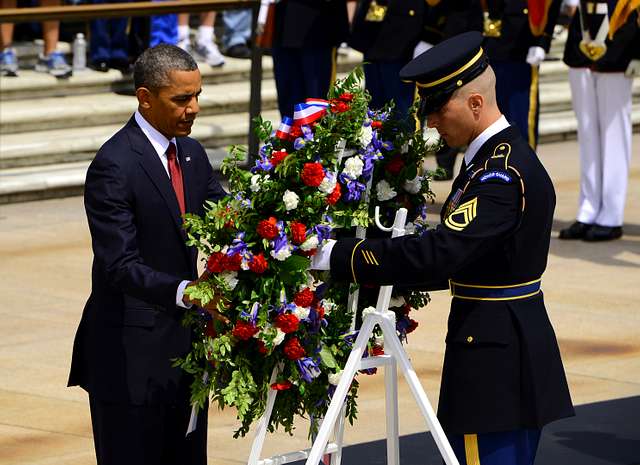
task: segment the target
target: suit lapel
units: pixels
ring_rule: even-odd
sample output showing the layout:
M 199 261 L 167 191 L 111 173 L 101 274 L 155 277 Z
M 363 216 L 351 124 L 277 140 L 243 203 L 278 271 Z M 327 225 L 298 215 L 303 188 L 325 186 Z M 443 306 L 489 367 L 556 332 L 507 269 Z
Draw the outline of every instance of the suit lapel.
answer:
M 179 207 L 171 181 L 157 153 L 151 144 L 133 118 L 128 122 L 130 140 L 133 148 L 140 156 L 139 162 L 144 171 L 145 171 L 160 194 L 166 205 L 175 227 L 181 238 L 186 239 L 182 224 Z

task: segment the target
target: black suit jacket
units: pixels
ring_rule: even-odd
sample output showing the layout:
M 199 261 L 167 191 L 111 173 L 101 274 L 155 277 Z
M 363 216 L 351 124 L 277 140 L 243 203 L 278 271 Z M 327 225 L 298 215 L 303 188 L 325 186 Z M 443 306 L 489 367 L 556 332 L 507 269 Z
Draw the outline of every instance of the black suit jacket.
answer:
M 171 367 L 172 359 L 183 355 L 190 349 L 191 331 L 180 324 L 183 311 L 175 302 L 177 287 L 182 280 L 191 280 L 197 277 L 197 250 L 186 246 L 178 204 L 169 178 L 157 153 L 136 122 L 132 119 L 100 148 L 88 170 L 85 187 L 85 207 L 92 239 L 94 257 L 92 269 L 92 288 L 75 339 L 69 385 L 79 385 L 101 400 L 135 404 L 173 403 L 184 375 L 180 369 Z M 213 172 L 203 147 L 192 138 L 180 137 L 177 141 L 179 162 L 183 173 L 186 209 L 188 213 L 202 214 L 205 200 L 222 198 L 226 194 L 214 177 Z

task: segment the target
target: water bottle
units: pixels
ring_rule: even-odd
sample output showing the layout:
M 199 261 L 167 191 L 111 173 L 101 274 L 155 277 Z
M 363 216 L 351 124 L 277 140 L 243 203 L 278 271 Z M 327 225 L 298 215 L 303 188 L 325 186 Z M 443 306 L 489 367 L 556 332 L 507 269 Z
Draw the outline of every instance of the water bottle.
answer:
M 83 33 L 78 33 L 75 38 L 72 45 L 73 61 L 73 70 L 77 71 L 86 70 L 86 60 L 87 44 Z

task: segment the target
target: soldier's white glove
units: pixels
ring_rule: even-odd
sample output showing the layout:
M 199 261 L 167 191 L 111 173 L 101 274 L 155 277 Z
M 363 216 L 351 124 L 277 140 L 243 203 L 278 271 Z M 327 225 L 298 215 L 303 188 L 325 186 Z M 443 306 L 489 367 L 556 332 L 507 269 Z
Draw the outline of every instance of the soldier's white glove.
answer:
M 631 60 L 625 72 L 625 76 L 631 78 L 635 77 L 640 76 L 640 59 L 635 59 Z
M 415 47 L 413 52 L 413 56 L 411 57 L 415 58 L 428 50 L 433 47 L 433 45 L 424 41 L 420 41 Z
M 332 239 L 328 239 L 324 244 L 317 249 L 316 254 L 312 257 L 311 262 L 309 269 L 312 270 L 325 271 L 330 270 L 330 262 L 331 252 L 336 241 Z
M 533 46 L 529 48 L 526 60 L 531 66 L 538 66 L 545 58 L 546 54 L 545 50 L 541 47 L 537 46 Z

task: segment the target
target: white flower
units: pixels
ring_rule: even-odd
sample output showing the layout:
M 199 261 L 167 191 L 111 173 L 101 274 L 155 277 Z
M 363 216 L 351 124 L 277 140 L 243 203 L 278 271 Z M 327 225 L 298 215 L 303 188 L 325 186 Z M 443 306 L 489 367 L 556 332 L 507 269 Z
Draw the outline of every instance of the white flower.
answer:
M 389 305 L 390 308 L 401 307 L 405 304 L 405 299 L 401 296 L 393 296 L 395 297 L 391 297 Z
M 365 317 L 369 314 L 374 313 L 376 312 L 376 308 L 372 306 L 368 306 L 370 307 L 366 307 L 362 312 L 362 319 L 364 320 Z
M 250 190 L 253 192 L 258 192 L 260 189 L 262 184 L 263 184 L 269 180 L 270 176 L 268 175 L 264 176 L 264 177 L 259 174 L 255 174 L 251 177 L 250 184 Z
M 361 175 L 363 170 L 364 164 L 361 158 L 357 155 L 346 159 L 345 166 L 342 172 L 348 176 L 352 179 L 355 179 Z
M 277 252 L 274 250 L 270 251 L 270 255 L 277 260 L 282 261 L 286 260 L 287 258 L 291 256 L 291 252 L 289 248 L 290 247 L 283 247 Z
M 415 224 L 412 222 L 408 222 L 405 226 L 405 234 L 408 235 L 415 234 L 416 230 Z
M 282 343 L 285 337 L 285 333 L 281 330 L 278 328 L 276 328 L 276 335 L 274 339 L 273 340 L 273 346 L 275 347 Z
M 334 302 L 328 299 L 324 299 L 322 302 L 322 307 L 323 307 L 325 311 L 325 315 L 329 315 L 337 306 Z
M 309 251 L 317 248 L 319 244 L 319 241 L 317 235 L 314 235 L 310 236 L 301 244 L 300 248 L 304 251 Z
M 392 189 L 389 183 L 385 180 L 381 180 L 376 187 L 377 199 L 380 201 L 385 201 L 389 200 L 393 198 L 397 195 L 396 191 Z
M 309 315 L 310 311 L 309 307 L 304 307 L 296 306 L 295 311 L 294 309 L 293 313 L 298 319 L 302 320 L 306 319 Z
M 239 281 L 237 278 L 237 272 L 235 271 L 225 271 L 221 273 L 220 272 L 220 277 L 224 280 L 229 289 L 231 290 L 235 289 L 235 288 Z
M 414 179 L 410 180 L 406 180 L 403 185 L 404 190 L 411 194 L 418 194 L 420 191 L 422 187 L 422 179 L 420 176 L 416 176 Z
M 436 129 L 434 128 L 425 127 L 423 131 L 423 139 L 425 142 L 427 146 L 434 146 L 439 143 L 440 139 L 440 135 Z
M 341 379 L 344 370 L 340 370 L 336 373 L 332 373 L 328 375 L 328 379 L 329 383 L 335 386 L 337 386 L 339 383 Z
M 363 126 L 361 129 L 359 136 L 359 141 L 362 147 L 366 147 L 367 146 L 371 143 L 373 136 L 373 131 L 370 124 L 367 126 Z
M 327 194 L 331 194 L 335 188 L 337 182 L 337 178 L 334 172 L 326 171 L 325 176 L 322 181 L 318 188 L 323 193 Z
M 283 201 L 285 205 L 286 210 L 289 211 L 294 209 L 297 208 L 299 202 L 299 198 L 297 194 L 294 192 L 287 190 L 286 190 L 283 196 Z

